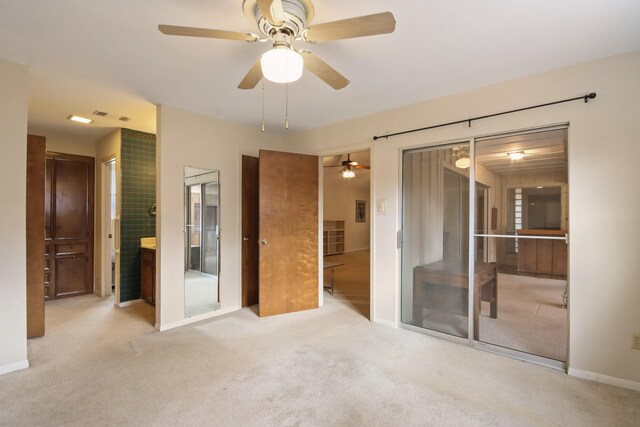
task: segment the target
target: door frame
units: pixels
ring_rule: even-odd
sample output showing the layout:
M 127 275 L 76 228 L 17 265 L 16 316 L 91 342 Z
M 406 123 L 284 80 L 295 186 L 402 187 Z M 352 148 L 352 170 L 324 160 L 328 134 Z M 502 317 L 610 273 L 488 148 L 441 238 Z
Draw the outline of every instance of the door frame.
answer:
M 114 295 L 114 305 L 119 306 L 120 296 L 120 283 L 119 248 L 116 246 L 119 241 L 119 236 L 120 232 L 118 219 L 112 222 L 110 209 L 111 179 L 110 175 L 111 163 L 115 169 L 116 181 L 115 185 L 116 189 L 116 213 L 115 218 L 119 218 L 119 206 L 118 202 L 119 194 L 118 188 L 119 180 L 117 156 L 115 154 L 101 158 L 101 219 L 100 229 L 101 237 L 101 281 L 98 295 L 103 297 Z M 111 268 L 111 249 L 115 250 L 115 273 L 114 289 L 113 294 L 111 288 L 112 277 Z M 111 231 L 111 240 L 106 236 Z

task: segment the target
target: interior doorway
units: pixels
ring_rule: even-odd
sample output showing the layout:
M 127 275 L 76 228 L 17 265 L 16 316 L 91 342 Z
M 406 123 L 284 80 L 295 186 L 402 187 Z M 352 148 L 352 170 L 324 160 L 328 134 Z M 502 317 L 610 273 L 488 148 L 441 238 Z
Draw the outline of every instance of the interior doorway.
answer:
M 371 297 L 370 274 L 371 195 L 370 184 L 370 150 L 355 151 L 323 157 L 323 229 L 322 236 L 323 258 L 323 292 L 325 304 L 346 304 L 366 318 L 370 318 Z
M 102 279 L 101 288 L 98 293 L 101 296 L 105 296 L 114 295 L 114 301 L 119 301 L 116 296 L 119 292 L 117 284 L 119 283 L 118 276 L 117 259 L 119 254 L 118 245 L 118 239 L 119 229 L 116 202 L 117 194 L 117 188 L 116 159 L 114 157 L 102 162 L 101 178 L 102 186 L 102 222 L 101 226 L 102 242 L 101 254 L 102 258 L 101 263 L 102 268 L 101 275 Z
M 252 305 L 252 309 L 261 317 L 312 309 L 319 307 L 319 255 L 318 250 L 319 202 L 319 160 L 317 156 L 267 150 L 260 150 L 258 158 L 243 156 L 242 165 L 242 306 Z M 283 167 L 283 165 L 295 165 L 295 167 Z

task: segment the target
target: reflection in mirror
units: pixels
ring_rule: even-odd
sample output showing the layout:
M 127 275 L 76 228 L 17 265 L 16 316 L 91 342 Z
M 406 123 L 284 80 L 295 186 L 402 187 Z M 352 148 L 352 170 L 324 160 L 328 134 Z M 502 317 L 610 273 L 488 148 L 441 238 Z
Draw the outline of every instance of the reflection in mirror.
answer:
M 191 317 L 220 309 L 219 292 L 219 264 L 220 230 L 219 224 L 220 212 L 220 194 L 219 171 L 185 167 L 184 187 L 185 191 L 185 274 L 184 278 L 185 298 L 185 317 Z

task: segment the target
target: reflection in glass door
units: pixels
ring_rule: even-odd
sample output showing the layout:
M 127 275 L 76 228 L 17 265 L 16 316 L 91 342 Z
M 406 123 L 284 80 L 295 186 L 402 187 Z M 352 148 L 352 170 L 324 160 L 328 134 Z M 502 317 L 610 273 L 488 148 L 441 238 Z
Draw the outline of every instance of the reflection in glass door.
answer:
M 469 180 L 468 176 L 469 144 L 458 144 L 403 152 L 403 207 L 402 248 L 402 288 L 401 319 L 404 324 L 465 338 L 468 337 L 468 259 L 469 237 Z
M 219 172 L 215 171 L 185 167 L 185 273 L 184 277 L 185 297 L 185 317 L 191 317 L 220 309 L 219 275 L 220 257 L 220 230 L 219 225 L 220 191 Z
M 485 199 L 489 201 L 493 217 L 486 232 L 476 223 L 475 244 L 475 259 L 496 265 L 498 290 L 496 297 L 497 310 L 495 318 L 490 316 L 489 303 L 481 298 L 477 341 L 501 347 L 507 352 L 514 350 L 520 354 L 528 354 L 527 358 L 541 357 L 561 362 L 566 361 L 567 335 L 567 317 L 566 302 L 567 274 L 568 190 L 566 153 L 567 128 L 558 128 L 549 130 L 477 140 L 475 148 L 476 160 L 475 169 L 477 179 L 487 183 Z M 480 296 L 485 297 L 486 289 L 482 287 Z M 481 197 L 476 194 L 476 204 Z

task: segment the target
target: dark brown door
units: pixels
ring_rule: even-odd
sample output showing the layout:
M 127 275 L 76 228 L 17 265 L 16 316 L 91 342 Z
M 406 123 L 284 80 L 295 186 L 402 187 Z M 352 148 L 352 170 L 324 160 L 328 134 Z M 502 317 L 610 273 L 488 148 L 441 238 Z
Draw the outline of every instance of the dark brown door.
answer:
M 89 157 L 55 153 L 47 153 L 46 169 L 45 202 L 45 270 L 48 280 L 45 280 L 45 298 L 50 299 L 85 294 L 93 292 L 93 228 L 94 188 L 94 159 Z
M 45 261 L 42 254 L 45 250 L 44 239 L 45 166 L 46 146 L 46 137 L 27 135 L 27 178 L 26 201 L 27 269 L 26 273 L 27 281 L 27 338 L 43 336 L 45 332 L 44 313 L 44 303 Z
M 318 157 L 307 155 L 261 150 L 259 160 L 259 298 L 259 316 L 266 316 L 317 308 L 318 304 Z
M 258 274 L 259 268 L 258 232 L 259 222 L 259 197 L 258 193 L 259 183 L 259 158 L 247 156 L 242 156 L 242 272 L 242 306 L 245 307 L 258 304 L 259 300 L 259 278 Z

